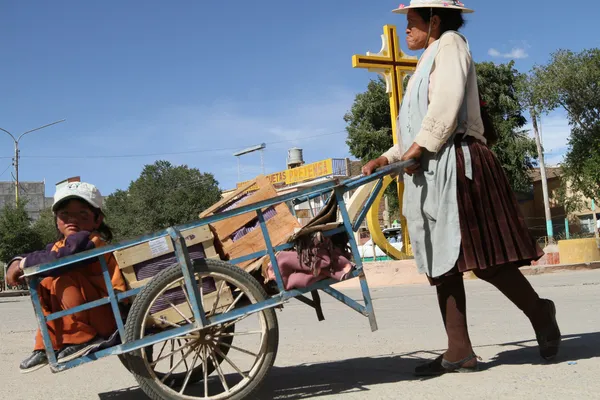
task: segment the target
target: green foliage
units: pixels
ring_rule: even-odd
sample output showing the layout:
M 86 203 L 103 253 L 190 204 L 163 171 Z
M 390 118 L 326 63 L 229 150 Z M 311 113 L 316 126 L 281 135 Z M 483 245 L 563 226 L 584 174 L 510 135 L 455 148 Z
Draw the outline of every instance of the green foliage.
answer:
M 559 50 L 552 54 L 547 65 L 534 67 L 531 73 L 529 93 L 533 106 L 537 112 L 548 112 L 560 107 L 566 110 L 572 130 L 568 144 L 569 148 L 562 166 L 563 174 L 563 187 L 561 191 L 563 199 L 568 210 L 573 211 L 581 207 L 582 196 L 596 199 L 600 198 L 600 49 L 594 48 L 575 53 L 569 50 Z M 566 185 L 570 185 L 568 192 Z
M 58 234 L 55 222 L 54 214 L 52 212 L 50 208 L 48 208 L 41 211 L 40 217 L 33 225 L 33 230 L 39 235 L 41 240 L 43 244 L 47 244 L 55 242 L 58 238 Z
M 391 130 L 391 119 L 390 112 L 389 97 L 386 91 L 386 85 L 383 79 L 379 78 L 378 80 L 371 80 L 368 85 L 366 92 L 357 95 L 350 112 L 344 116 L 344 121 L 348 124 L 346 129 L 348 133 L 348 137 L 346 142 L 350 149 L 350 153 L 365 163 L 380 156 L 393 145 L 393 138 Z
M 112 227 L 115 239 L 120 240 L 154 232 L 174 225 L 186 223 L 198 218 L 199 213 L 221 199 L 221 193 L 217 182 L 212 174 L 202 173 L 197 169 L 186 166 L 174 166 L 167 161 L 158 161 L 153 164 L 145 166 L 139 178 L 131 183 L 126 191 L 119 190 L 107 197 L 105 203 L 106 222 Z
M 22 200 L 15 204 L 6 204 L 0 212 L 0 262 L 6 263 L 15 256 L 39 250 L 44 246 L 40 236 L 31 226 L 31 221 L 25 209 L 26 201 Z
M 484 62 L 477 64 L 478 83 L 481 96 L 486 105 L 488 111 L 498 135 L 498 142 L 491 148 L 501 163 L 507 176 L 512 188 L 516 192 L 526 192 L 530 190 L 531 181 L 528 172 L 533 167 L 533 163 L 537 156 L 536 142 L 528 136 L 527 131 L 523 129 L 527 121 L 524 115 L 524 107 L 520 100 L 519 91 L 525 77 L 514 68 L 514 61 L 504 64 L 495 64 L 491 62 Z

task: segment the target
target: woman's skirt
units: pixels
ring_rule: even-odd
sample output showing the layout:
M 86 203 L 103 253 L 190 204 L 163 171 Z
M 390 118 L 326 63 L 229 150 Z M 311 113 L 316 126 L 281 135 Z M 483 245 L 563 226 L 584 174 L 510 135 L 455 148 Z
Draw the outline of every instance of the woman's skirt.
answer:
M 463 136 L 455 138 L 457 166 L 457 186 L 458 208 L 462 244 L 456 266 L 446 274 L 437 278 L 428 278 L 431 284 L 436 285 L 442 282 L 444 277 L 472 270 L 508 266 L 522 267 L 542 257 L 544 253 L 530 233 L 508 180 L 499 161 L 491 150 L 483 143 L 472 137 L 465 137 L 470 152 L 472 168 L 472 181 L 465 176 L 465 164 L 461 143 Z

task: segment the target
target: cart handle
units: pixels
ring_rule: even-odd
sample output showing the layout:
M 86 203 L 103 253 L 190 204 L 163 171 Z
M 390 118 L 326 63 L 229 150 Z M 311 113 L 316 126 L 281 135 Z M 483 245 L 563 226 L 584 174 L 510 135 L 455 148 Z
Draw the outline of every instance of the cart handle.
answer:
M 381 178 L 384 176 L 389 175 L 395 173 L 400 173 L 406 168 L 416 164 L 415 160 L 411 159 L 406 161 L 401 161 L 394 163 L 388 165 L 377 169 L 373 174 L 369 175 L 362 175 L 352 178 L 346 180 L 340 183 L 340 186 L 344 186 L 348 190 L 353 189 L 357 187 L 362 186 L 370 182 Z

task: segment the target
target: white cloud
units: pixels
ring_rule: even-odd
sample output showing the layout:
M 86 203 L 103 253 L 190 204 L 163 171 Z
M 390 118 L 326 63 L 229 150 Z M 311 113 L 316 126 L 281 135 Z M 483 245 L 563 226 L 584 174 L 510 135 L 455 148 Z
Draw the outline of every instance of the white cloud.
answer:
M 524 47 L 514 47 L 511 51 L 507 53 L 503 53 L 494 48 L 490 48 L 487 54 L 493 57 L 497 57 L 511 59 L 521 59 L 528 58 L 529 55 Z

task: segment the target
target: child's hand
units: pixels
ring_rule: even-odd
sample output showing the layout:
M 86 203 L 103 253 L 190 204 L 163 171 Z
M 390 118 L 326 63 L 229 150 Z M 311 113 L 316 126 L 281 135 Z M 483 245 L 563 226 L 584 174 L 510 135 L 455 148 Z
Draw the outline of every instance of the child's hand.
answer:
M 20 280 L 24 274 L 24 272 L 20 269 L 19 265 L 21 261 L 22 260 L 16 260 L 10 264 L 7 270 L 7 283 L 12 286 L 16 286 L 20 284 Z

